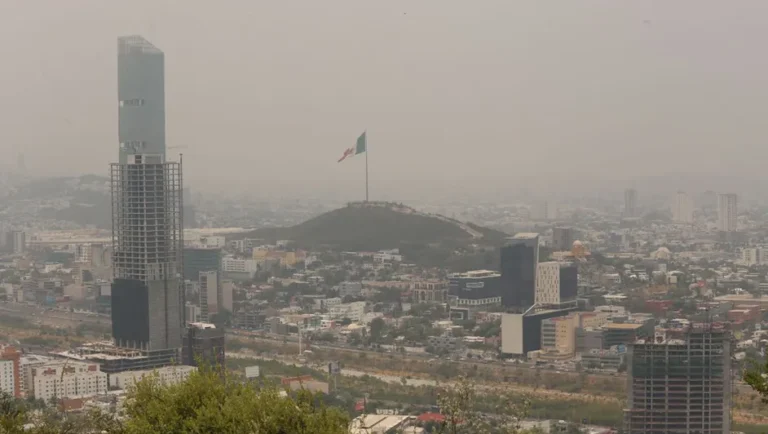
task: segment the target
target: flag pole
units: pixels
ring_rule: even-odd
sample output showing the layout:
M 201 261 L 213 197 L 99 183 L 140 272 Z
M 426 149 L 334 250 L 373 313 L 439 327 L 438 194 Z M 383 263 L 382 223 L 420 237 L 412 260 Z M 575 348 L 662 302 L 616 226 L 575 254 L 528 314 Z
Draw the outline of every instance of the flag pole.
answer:
M 368 176 L 368 158 L 369 148 L 367 138 L 367 129 L 365 132 L 365 142 L 366 150 L 365 148 L 366 162 L 365 168 L 366 190 L 366 200 L 364 201 L 368 202 L 369 201 L 369 197 Z

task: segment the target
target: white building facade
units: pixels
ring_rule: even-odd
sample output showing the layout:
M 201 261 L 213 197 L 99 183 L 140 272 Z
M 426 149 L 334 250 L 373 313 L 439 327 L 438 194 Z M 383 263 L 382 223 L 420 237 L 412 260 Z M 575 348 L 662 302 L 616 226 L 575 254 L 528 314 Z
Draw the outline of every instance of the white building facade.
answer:
M 54 398 L 76 398 L 104 394 L 108 391 L 108 377 L 106 373 L 100 371 L 98 364 L 74 362 L 62 362 L 56 361 L 32 368 L 32 374 L 33 394 L 35 398 L 49 401 Z
M 692 224 L 693 222 L 693 204 L 689 195 L 684 192 L 680 191 L 675 195 L 675 200 L 672 207 L 673 221 L 677 223 Z
M 0 360 L 0 391 L 8 394 L 11 396 L 15 395 L 16 380 L 14 370 L 14 360 Z
M 537 269 L 537 275 L 535 297 L 535 303 L 540 304 L 560 304 L 560 262 L 543 262 L 538 264 Z
M 335 305 L 329 307 L 329 316 L 334 320 L 340 320 L 348 317 L 353 322 L 359 322 L 364 318 L 366 307 L 366 302 L 360 301 L 361 302 L 344 303 Z
M 192 366 L 178 365 L 180 366 L 169 366 L 153 370 L 127 371 L 110 375 L 109 380 L 109 386 L 121 389 L 125 389 L 133 385 L 144 378 L 155 375 L 159 384 L 167 386 L 178 384 L 186 380 L 197 368 Z
M 226 257 L 222 259 L 222 270 L 225 272 L 229 272 L 246 273 L 255 274 L 258 270 L 257 261 L 250 259 L 242 259 L 231 257 Z
M 760 265 L 764 263 L 764 251 L 760 248 L 746 248 L 742 250 L 742 263 L 747 266 L 751 266 Z

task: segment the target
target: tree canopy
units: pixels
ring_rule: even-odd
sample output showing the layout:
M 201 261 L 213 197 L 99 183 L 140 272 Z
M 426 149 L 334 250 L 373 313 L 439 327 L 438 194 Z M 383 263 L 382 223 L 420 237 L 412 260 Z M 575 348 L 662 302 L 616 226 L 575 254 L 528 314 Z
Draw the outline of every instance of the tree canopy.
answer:
M 276 387 L 257 387 L 253 384 L 222 378 L 211 368 L 203 368 L 198 372 L 192 373 L 187 381 L 168 386 L 161 384 L 157 377 L 151 376 L 142 380 L 129 390 L 124 407 L 124 417 L 119 420 L 110 414 L 93 413 L 83 416 L 38 417 L 12 398 L 0 399 L 0 432 L 32 434 L 98 432 L 121 434 L 170 433 L 206 433 L 311 434 L 344 434 L 348 432 L 349 418 L 339 409 L 325 406 L 318 396 L 303 390 L 284 397 Z M 24 424 L 33 423 L 34 428 L 24 429 Z

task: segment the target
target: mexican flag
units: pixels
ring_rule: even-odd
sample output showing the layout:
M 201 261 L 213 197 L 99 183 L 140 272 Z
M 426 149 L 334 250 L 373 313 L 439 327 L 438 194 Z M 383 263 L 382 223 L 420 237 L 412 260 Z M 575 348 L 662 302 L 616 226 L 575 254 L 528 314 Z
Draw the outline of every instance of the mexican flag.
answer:
M 349 157 L 366 152 L 367 148 L 366 132 L 363 132 L 358 138 L 355 147 L 347 148 L 343 153 L 342 157 L 337 161 L 340 162 Z

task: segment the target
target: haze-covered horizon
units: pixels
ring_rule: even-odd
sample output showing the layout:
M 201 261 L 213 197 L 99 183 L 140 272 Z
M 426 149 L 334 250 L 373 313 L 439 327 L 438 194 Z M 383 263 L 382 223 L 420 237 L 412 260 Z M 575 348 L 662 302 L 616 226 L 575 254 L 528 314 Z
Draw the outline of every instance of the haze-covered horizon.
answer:
M 619 191 L 647 179 L 664 180 L 658 188 L 738 189 L 733 181 L 760 190 L 762 162 L 768 155 L 763 120 L 768 114 L 768 62 L 759 55 L 759 41 L 768 36 L 763 20 L 768 4 L 757 0 L 734 3 L 689 0 L 615 3 L 611 0 L 570 2 L 425 0 L 377 2 L 345 0 L 257 3 L 235 0 L 224 3 L 138 0 L 118 3 L 87 0 L 25 2 L 18 0 L 0 4 L 0 33 L 8 43 L 0 48 L 5 67 L 0 70 L 0 93 L 6 102 L 0 117 L 0 147 L 6 168 L 22 152 L 31 175 L 107 174 L 108 163 L 117 161 L 116 38 L 127 34 L 140 34 L 164 51 L 168 154 L 184 152 L 185 182 L 196 190 L 283 194 L 287 197 L 327 196 L 336 199 L 361 199 L 364 164 L 362 155 L 337 165 L 337 159 L 365 128 L 368 132 L 372 199 L 440 195 L 493 197 L 499 191 Z M 708 179 L 712 186 L 693 181 L 674 182 L 675 178 Z

